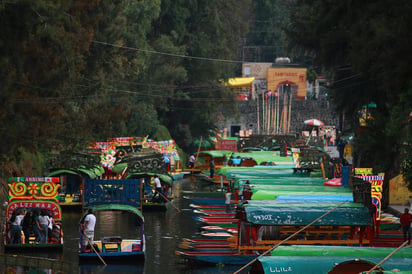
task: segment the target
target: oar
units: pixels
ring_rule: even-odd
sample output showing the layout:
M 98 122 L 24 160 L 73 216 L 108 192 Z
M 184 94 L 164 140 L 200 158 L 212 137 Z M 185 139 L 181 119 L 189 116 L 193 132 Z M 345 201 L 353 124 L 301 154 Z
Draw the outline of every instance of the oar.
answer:
M 180 209 L 179 209 L 165 196 L 160 192 L 158 190 L 159 195 L 161 196 L 166 200 L 179 212 L 181 212 Z
M 86 238 L 92 249 L 96 254 L 101 261 L 105 266 L 107 265 L 105 261 L 103 259 L 98 253 L 94 247 L 90 240 L 83 231 L 84 230 L 81 230 L 84 237 L 86 237 Z
M 404 241 L 406 242 L 402 242 L 404 243 L 392 252 L 386 257 L 372 268 L 367 272 L 365 273 L 368 274 L 372 273 L 372 271 L 373 271 L 379 267 L 394 254 L 408 244 L 408 241 Z
M 339 207 L 345 203 L 349 201 L 347 200 L 342 202 L 335 207 L 330 210 L 319 217 L 307 225 L 291 235 L 274 246 L 266 251 L 238 270 L 233 273 L 236 274 L 241 272 L 241 271 L 245 269 L 261 257 L 267 254 L 282 244 L 295 236 L 307 228 L 315 223 L 322 218 L 338 208 Z

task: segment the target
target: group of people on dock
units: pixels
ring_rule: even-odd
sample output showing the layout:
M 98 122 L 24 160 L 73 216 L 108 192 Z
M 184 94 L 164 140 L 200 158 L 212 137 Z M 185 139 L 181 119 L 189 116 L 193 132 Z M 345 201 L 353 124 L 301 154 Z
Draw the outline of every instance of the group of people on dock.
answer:
M 27 210 L 23 208 L 13 211 L 12 215 L 8 221 L 6 229 L 7 229 L 8 243 L 11 244 L 27 244 L 31 243 L 31 236 L 34 235 L 34 244 L 43 243 L 55 243 L 59 242 L 60 236 L 60 226 L 54 222 L 51 212 L 48 210 Z

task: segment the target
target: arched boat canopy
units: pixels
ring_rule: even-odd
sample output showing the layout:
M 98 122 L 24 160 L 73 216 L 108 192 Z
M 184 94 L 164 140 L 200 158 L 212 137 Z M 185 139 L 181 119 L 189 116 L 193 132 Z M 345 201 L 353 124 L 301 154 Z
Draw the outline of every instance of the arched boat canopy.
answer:
M 338 205 L 338 202 L 329 202 L 309 201 L 293 202 L 264 201 L 255 203 L 251 202 L 248 204 L 245 203 L 241 209 L 245 213 L 246 221 L 258 225 L 297 226 L 308 225 L 314 220 Z M 368 208 L 362 204 L 349 202 L 342 205 L 315 223 L 314 225 L 329 226 L 372 226 L 372 216 Z
M 60 169 L 62 170 L 56 170 L 51 172 L 46 176 L 51 177 L 58 176 L 62 174 L 69 174 L 74 175 L 81 176 L 80 174 L 72 170 L 64 169 Z
M 103 211 L 124 211 L 129 212 L 136 215 L 143 221 L 144 221 L 144 217 L 141 211 L 137 208 L 136 207 L 124 204 L 104 204 L 100 205 L 97 205 L 90 208 L 92 208 L 94 212 Z M 81 220 L 87 213 L 87 210 L 82 216 Z

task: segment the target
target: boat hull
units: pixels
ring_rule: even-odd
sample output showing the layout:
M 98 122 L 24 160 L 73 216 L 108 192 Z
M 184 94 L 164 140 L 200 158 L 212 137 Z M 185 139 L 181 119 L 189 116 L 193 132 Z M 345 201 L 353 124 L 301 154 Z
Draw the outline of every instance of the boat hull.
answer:
M 145 260 L 145 253 L 143 252 L 98 252 L 99 256 L 107 263 L 114 264 L 118 263 L 131 262 L 135 262 L 137 265 Z M 85 252 L 83 253 L 79 253 L 79 264 L 102 263 L 101 259 L 98 257 L 96 253 L 92 252 Z
M 185 252 L 181 251 L 177 251 L 176 254 L 192 262 L 199 262 L 205 264 L 213 264 L 236 265 L 244 265 L 248 263 L 258 257 L 257 255 L 249 254 L 251 255 L 241 254 L 236 251 L 232 252 L 192 252 L 191 251 Z
M 30 244 L 5 244 L 4 247 L 5 252 L 12 251 L 20 251 L 45 250 L 54 250 L 58 251 L 63 249 L 63 243 L 56 244 L 46 243 L 48 244 L 43 244 L 39 243 L 39 244 L 32 243 Z

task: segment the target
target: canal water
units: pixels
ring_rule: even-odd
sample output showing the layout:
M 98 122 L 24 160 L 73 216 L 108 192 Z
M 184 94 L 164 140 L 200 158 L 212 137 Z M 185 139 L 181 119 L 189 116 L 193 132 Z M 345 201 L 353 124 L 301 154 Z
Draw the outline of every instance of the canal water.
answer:
M 181 180 L 174 184 L 174 195 L 173 206 L 169 204 L 166 211 L 144 211 L 146 243 L 146 258 L 144 262 L 131 262 L 127 264 L 102 266 L 102 264 L 86 265 L 78 266 L 78 245 L 79 241 L 78 224 L 82 212 L 63 212 L 64 244 L 63 252 L 59 254 L 47 254 L 48 257 L 59 259 L 69 263 L 74 273 L 134 273 L 157 274 L 192 273 L 196 274 L 205 273 L 221 274 L 226 273 L 232 273 L 240 267 L 234 266 L 208 266 L 190 263 L 175 255 L 175 251 L 183 238 L 201 238 L 200 231 L 201 224 L 194 220 L 195 214 L 190 206 L 191 201 L 183 197 L 186 191 L 202 192 L 209 191 L 219 191 L 219 186 L 211 185 L 211 183 L 198 181 L 192 178 Z M 134 216 L 127 213 L 112 212 L 103 214 L 97 214 L 97 222 L 96 227 L 114 236 L 121 235 L 125 238 L 136 235 Z M 35 271 L 14 266 L 16 273 L 62 273 L 49 270 Z M 95 233 L 95 239 L 100 238 L 98 229 Z

